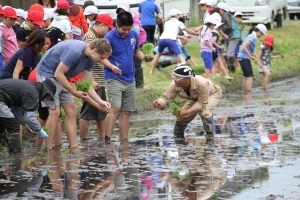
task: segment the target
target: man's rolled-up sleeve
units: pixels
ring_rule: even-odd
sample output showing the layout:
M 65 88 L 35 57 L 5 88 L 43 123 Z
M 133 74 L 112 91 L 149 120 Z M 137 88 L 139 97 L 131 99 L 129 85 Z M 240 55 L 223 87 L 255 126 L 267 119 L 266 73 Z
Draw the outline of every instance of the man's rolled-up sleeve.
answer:
M 167 108 L 169 103 L 173 100 L 174 100 L 177 95 L 176 88 L 174 80 L 169 86 L 165 92 L 161 97 L 156 100 L 159 103 L 161 107 L 161 109 L 163 109 Z

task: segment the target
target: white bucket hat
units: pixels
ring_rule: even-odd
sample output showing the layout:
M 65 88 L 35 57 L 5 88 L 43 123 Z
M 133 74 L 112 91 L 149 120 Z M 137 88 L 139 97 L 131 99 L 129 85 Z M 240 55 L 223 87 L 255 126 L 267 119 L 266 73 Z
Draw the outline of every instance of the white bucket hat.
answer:
M 27 13 L 22 9 L 15 9 L 16 13 L 18 17 L 22 17 L 25 21 L 27 18 Z
M 214 16 L 209 15 L 209 17 L 208 15 L 205 19 L 205 23 L 209 23 L 214 24 L 216 25 L 217 23 Z
M 89 15 L 96 14 L 96 16 L 99 12 L 97 7 L 93 5 L 89 5 L 91 6 L 87 6 L 84 10 L 84 15 Z
M 243 16 L 243 13 L 238 11 L 237 10 L 234 14 L 234 17 L 239 16 Z
M 214 29 L 218 29 L 218 28 L 225 23 L 222 22 L 217 22 L 214 28 Z
M 54 18 L 55 12 L 56 11 L 52 8 L 44 8 L 44 12 L 45 12 L 44 16 L 44 20 L 46 20 L 50 18 Z

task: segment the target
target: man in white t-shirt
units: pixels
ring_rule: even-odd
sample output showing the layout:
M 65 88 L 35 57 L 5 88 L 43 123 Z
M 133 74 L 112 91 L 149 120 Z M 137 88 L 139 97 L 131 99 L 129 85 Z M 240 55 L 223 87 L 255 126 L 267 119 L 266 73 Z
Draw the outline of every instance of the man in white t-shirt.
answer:
M 180 21 L 179 20 L 181 12 L 179 10 L 175 9 L 171 9 L 169 13 L 170 19 L 166 22 L 164 27 L 164 31 L 161 36 L 158 45 L 158 51 L 154 58 L 152 62 L 152 66 L 150 71 L 150 75 L 154 75 L 154 71 L 159 59 L 163 52 L 166 47 L 175 55 L 177 56 L 180 63 L 184 63 L 186 62 L 183 56 L 182 55 L 180 50 L 176 42 L 178 36 L 179 30 L 185 30 L 187 33 L 196 35 L 196 34 L 193 30 L 186 28 L 184 24 Z

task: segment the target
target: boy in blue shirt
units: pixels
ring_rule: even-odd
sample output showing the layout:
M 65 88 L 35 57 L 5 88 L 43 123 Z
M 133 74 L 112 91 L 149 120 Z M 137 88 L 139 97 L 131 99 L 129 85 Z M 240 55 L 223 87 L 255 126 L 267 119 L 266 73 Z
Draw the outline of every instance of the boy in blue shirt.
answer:
M 120 131 L 120 139 L 127 139 L 128 137 L 130 113 L 136 110 L 136 98 L 135 73 L 134 56 L 139 59 L 143 60 L 144 56 L 139 47 L 139 41 L 138 34 L 133 30 L 131 30 L 133 25 L 133 19 L 131 13 L 127 12 L 120 12 L 117 17 L 117 24 L 116 28 L 108 32 L 105 37 L 110 43 L 112 50 L 111 56 L 107 59 L 103 60 L 107 90 L 108 94 L 108 99 L 111 103 L 111 109 L 106 118 L 106 140 L 109 140 L 114 128 L 117 116 L 120 113 L 119 127 Z

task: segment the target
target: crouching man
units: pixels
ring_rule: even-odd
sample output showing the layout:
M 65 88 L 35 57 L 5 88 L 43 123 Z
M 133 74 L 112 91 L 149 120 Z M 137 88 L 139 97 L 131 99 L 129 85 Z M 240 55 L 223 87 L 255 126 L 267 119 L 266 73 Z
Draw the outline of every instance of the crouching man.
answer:
M 171 101 L 178 97 L 187 100 L 183 106 L 181 112 L 176 115 L 177 119 L 174 129 L 175 136 L 180 137 L 184 137 L 184 131 L 187 126 L 187 124 L 193 120 L 198 113 L 202 120 L 204 129 L 207 134 L 213 134 L 213 117 L 211 111 L 212 109 L 216 108 L 222 97 L 222 91 L 220 87 L 209 80 L 199 75 L 195 75 L 192 69 L 186 64 L 179 64 L 174 70 L 172 74 L 173 80 L 169 86 L 164 94 L 159 98 L 153 102 L 153 106 L 162 110 L 166 108 Z
M 41 127 L 36 117 L 34 112 L 38 107 L 39 100 L 43 100 L 50 108 L 55 109 L 55 104 L 53 98 L 56 92 L 56 87 L 50 79 L 47 79 L 41 83 L 35 83 L 29 82 L 25 80 L 15 79 L 4 79 L 0 81 L 0 134 L 4 133 L 6 128 L 9 134 L 8 141 L 8 148 L 10 153 L 12 152 L 16 153 L 21 151 L 21 145 L 19 131 L 20 133 L 20 124 L 25 126 L 34 132 L 38 133 L 40 137 L 45 138 L 49 136 L 46 133 Z

